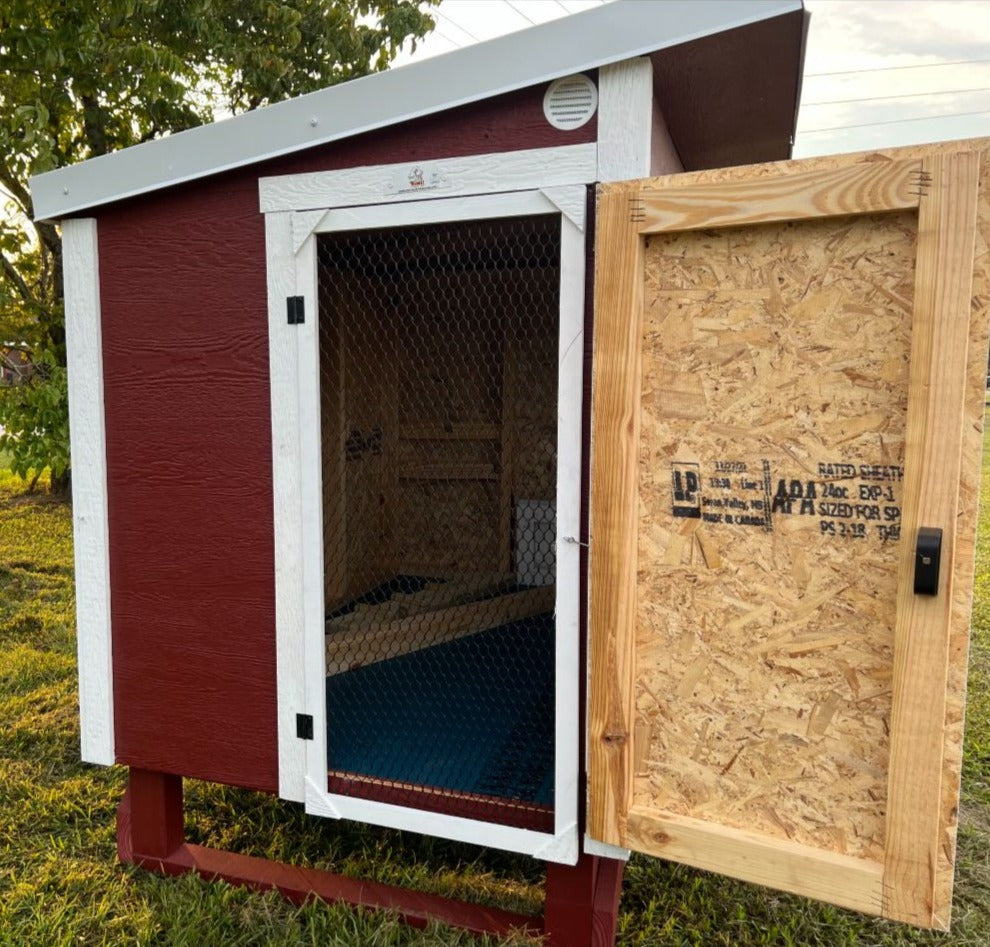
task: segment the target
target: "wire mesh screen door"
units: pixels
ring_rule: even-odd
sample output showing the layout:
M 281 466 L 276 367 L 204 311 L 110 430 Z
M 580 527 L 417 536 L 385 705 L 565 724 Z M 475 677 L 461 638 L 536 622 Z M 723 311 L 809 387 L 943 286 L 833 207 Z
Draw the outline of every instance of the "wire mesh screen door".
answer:
M 544 831 L 554 826 L 554 634 L 560 217 L 544 215 L 320 234 L 318 243 L 326 632 L 329 791 Z

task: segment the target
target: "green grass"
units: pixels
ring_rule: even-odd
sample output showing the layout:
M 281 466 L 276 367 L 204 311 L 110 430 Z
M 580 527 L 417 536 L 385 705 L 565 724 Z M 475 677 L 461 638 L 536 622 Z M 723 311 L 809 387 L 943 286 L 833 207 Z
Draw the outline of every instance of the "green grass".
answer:
M 260 895 L 191 878 L 168 879 L 119 865 L 115 860 L 114 811 L 123 788 L 124 771 L 79 764 L 72 575 L 71 511 L 39 494 L 28 496 L 18 480 L 0 472 L 0 946 L 48 945 L 331 945 L 335 947 L 445 947 L 533 945 L 528 939 L 477 939 L 439 925 L 417 932 L 388 915 L 314 903 L 295 908 L 273 895 Z M 625 945 L 990 945 L 990 455 L 985 448 L 972 653 L 953 931 L 949 935 L 921 932 L 647 858 L 633 857 L 627 869 L 621 909 L 619 943 Z M 535 914 L 542 903 L 541 866 L 533 860 L 415 836 L 305 817 L 298 807 L 259 794 L 189 781 L 187 785 L 187 834 L 191 840 Z

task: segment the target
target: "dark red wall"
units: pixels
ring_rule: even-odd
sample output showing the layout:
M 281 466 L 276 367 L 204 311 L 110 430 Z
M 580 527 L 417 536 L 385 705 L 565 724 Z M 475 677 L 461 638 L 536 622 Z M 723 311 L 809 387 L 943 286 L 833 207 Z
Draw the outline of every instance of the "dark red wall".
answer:
M 98 210 L 107 444 L 116 753 L 122 764 L 276 792 L 277 775 L 273 534 L 264 227 L 258 208 L 257 179 L 262 176 L 581 143 L 596 140 L 596 122 L 567 134 L 549 127 L 542 115 L 542 86 L 137 199 Z

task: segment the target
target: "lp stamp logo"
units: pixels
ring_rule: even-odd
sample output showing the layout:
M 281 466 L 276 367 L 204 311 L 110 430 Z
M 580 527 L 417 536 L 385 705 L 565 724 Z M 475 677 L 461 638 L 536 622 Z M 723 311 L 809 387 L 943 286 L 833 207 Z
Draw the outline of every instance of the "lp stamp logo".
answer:
M 673 505 L 672 509 L 674 517 L 689 518 L 701 518 L 701 486 L 700 465 L 696 463 L 680 462 L 672 462 L 672 471 Z

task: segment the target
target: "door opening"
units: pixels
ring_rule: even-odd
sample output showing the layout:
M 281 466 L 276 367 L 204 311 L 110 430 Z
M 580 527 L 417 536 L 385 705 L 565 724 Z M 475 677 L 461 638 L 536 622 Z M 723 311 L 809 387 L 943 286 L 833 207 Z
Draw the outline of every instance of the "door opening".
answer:
M 317 241 L 320 340 L 328 791 L 545 831 L 554 826 L 555 738 L 555 622 L 558 387 L 561 233 L 558 214 L 319 234 Z

